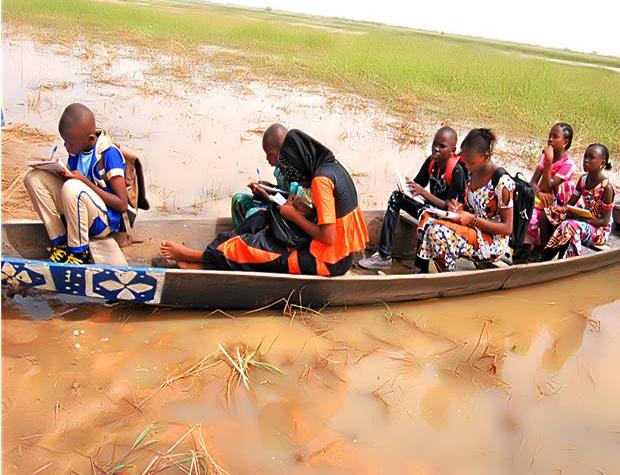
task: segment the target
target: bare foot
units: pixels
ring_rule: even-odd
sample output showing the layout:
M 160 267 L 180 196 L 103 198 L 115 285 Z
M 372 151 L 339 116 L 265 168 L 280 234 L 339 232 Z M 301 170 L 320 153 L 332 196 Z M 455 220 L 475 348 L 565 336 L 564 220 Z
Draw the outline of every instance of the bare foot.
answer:
M 181 244 L 176 243 L 171 241 L 162 241 L 160 245 L 160 255 L 164 258 L 176 261 L 180 261 L 195 262 L 196 254 L 200 252 L 193 250 Z

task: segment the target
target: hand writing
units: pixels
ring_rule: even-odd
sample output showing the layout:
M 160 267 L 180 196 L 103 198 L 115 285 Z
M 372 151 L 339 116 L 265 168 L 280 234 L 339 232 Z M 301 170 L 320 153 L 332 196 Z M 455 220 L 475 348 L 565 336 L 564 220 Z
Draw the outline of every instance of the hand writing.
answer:
M 248 186 L 252 192 L 252 193 L 256 199 L 263 201 L 269 201 L 268 194 L 265 190 L 258 185 L 258 182 L 252 181 Z
M 448 204 L 448 211 L 455 212 L 459 213 L 458 212 L 463 210 L 464 207 L 463 204 L 454 199 L 451 199 Z
M 76 170 L 75 171 L 65 170 L 63 172 L 59 172 L 59 176 L 65 180 L 75 179 L 80 181 L 84 183 L 88 183 L 89 181 L 83 174 Z

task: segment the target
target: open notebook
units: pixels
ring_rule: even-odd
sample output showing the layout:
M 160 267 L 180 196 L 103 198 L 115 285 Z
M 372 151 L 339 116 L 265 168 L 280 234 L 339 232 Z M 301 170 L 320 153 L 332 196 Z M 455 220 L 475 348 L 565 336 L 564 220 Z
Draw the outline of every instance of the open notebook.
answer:
M 583 218 L 590 219 L 594 218 L 593 214 L 588 210 L 583 208 L 578 207 L 569 205 L 566 206 L 567 210 L 574 215 L 578 216 Z
M 404 177 L 396 170 L 396 182 L 398 190 L 406 196 L 413 200 L 417 201 L 421 204 L 425 204 L 425 201 L 423 197 L 418 195 L 413 195 L 410 190 L 408 186 Z
M 429 207 L 424 208 L 424 211 L 428 212 L 440 218 L 444 219 L 453 220 L 457 218 L 457 213 L 451 211 L 439 209 L 439 208 L 429 206 Z
M 269 200 L 279 205 L 284 205 L 287 201 L 287 200 L 283 195 L 278 192 L 279 193 L 277 193 L 273 195 L 269 195 Z
M 69 171 L 65 165 L 61 162 L 58 161 L 43 160 L 39 161 L 31 161 L 27 163 L 28 167 L 39 169 L 46 171 L 50 173 L 56 174 Z

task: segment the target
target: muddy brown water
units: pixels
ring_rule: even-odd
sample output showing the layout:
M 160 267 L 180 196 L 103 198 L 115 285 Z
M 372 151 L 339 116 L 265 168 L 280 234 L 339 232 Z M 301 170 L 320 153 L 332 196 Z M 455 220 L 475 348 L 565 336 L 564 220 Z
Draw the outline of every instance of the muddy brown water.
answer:
M 51 462 L 45 473 L 91 473 L 89 457 L 103 468 L 122 455 L 145 427 L 154 422 L 159 426 L 148 437 L 158 442 L 131 456 L 136 468 L 127 473 L 141 473 L 159 450 L 164 454 L 187 429 L 199 423 L 210 454 L 229 473 L 605 474 L 620 473 L 620 410 L 617 401 L 620 388 L 616 367 L 620 357 L 620 303 L 617 285 L 620 265 L 558 282 L 474 296 L 413 303 L 326 310 L 320 314 L 298 310 L 294 316 L 275 311 L 230 315 L 128 306 L 106 307 L 38 295 L 3 300 L 3 465 L 6 473 L 31 473 Z M 248 386 L 233 387 L 227 398 L 227 379 L 233 366 L 225 361 L 219 345 L 233 356 L 237 348 L 260 349 L 259 359 L 276 366 L 282 373 L 250 366 Z M 173 380 L 208 355 L 220 363 L 188 378 Z M 186 439 L 173 452 L 189 452 L 193 445 Z M 155 392 L 166 379 L 174 383 Z
M 620 410 L 617 402 L 620 386 L 615 363 L 620 360 L 620 265 L 557 282 L 467 297 L 398 304 L 287 313 L 267 310 L 249 315 L 160 309 L 127 305 L 112 306 L 44 294 L 2 299 L 3 472 L 9 474 L 38 473 L 151 473 L 195 454 L 215 462 L 228 473 L 551 474 L 620 474 Z M 329 145 L 354 174 L 364 207 L 382 206 L 393 187 L 393 168 L 415 170 L 423 159 L 427 143 L 400 149 L 388 124 L 396 120 L 373 102 L 327 90 L 269 84 L 254 81 L 222 82 L 207 71 L 188 82 L 153 75 L 153 67 L 174 60 L 160 56 L 152 60 L 130 48 L 94 48 L 86 42 L 72 46 L 46 45 L 14 35 L 3 40 L 4 108 L 8 121 L 23 122 L 54 132 L 59 114 L 66 104 L 79 99 L 95 109 L 102 125 L 145 156 L 154 216 L 168 212 L 219 215 L 227 213 L 230 194 L 242 189 L 257 167 L 268 176 L 256 130 L 276 120 L 308 130 Z M 247 387 L 237 376 L 232 361 L 259 349 L 248 369 Z M 143 430 L 152 429 L 137 448 L 129 449 Z M 160 473 L 184 473 L 177 466 Z M 180 465 L 189 473 L 190 461 Z

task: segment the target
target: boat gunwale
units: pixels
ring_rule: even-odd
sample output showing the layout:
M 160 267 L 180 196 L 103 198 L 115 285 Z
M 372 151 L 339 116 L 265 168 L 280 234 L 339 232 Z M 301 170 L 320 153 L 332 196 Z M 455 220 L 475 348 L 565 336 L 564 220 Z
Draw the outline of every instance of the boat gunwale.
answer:
M 102 268 L 121 271 L 134 270 L 175 274 L 203 275 L 249 277 L 259 277 L 264 280 L 281 279 L 296 281 L 379 281 L 383 282 L 408 280 L 439 279 L 469 275 L 489 275 L 493 273 L 503 273 L 525 269 L 555 267 L 576 263 L 595 258 L 600 258 L 605 255 L 620 253 L 620 247 L 609 249 L 601 250 L 591 254 L 577 256 L 564 260 L 555 260 L 544 262 L 518 264 L 488 269 L 464 270 L 440 273 L 412 274 L 352 274 L 330 277 L 314 275 L 265 272 L 194 269 L 165 268 L 148 266 L 130 265 L 122 266 L 99 264 L 84 264 L 70 267 L 81 268 Z M 38 263 L 49 266 L 69 266 L 62 263 L 55 263 L 48 260 L 32 259 L 15 256 L 9 256 L 1 255 L 2 260 L 7 259 L 17 260 L 25 262 Z M 608 265 L 614 265 L 613 261 Z

